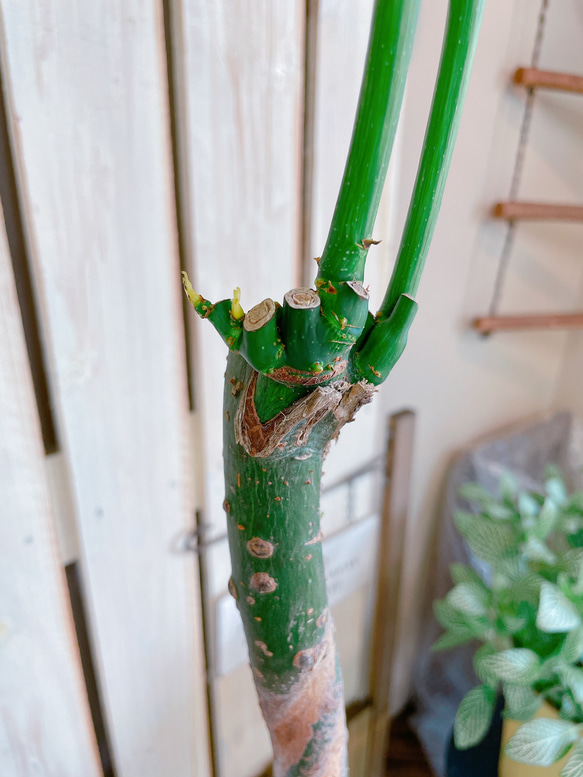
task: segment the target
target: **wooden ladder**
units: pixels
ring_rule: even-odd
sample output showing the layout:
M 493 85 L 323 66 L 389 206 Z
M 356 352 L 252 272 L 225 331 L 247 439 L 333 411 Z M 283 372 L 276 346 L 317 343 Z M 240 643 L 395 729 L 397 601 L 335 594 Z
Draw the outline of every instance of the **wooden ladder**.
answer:
M 510 331 L 543 329 L 547 330 L 558 329 L 576 329 L 583 328 L 583 311 L 573 313 L 561 313 L 518 315 L 493 315 L 474 318 L 472 327 L 485 336 L 495 331 Z M 492 210 L 492 217 L 510 223 L 520 221 L 558 221 L 583 223 L 583 205 L 558 204 L 518 201 L 502 201 L 495 204 Z M 583 76 L 523 67 L 516 69 L 513 79 L 514 83 L 529 89 L 546 89 L 579 94 L 583 94 Z

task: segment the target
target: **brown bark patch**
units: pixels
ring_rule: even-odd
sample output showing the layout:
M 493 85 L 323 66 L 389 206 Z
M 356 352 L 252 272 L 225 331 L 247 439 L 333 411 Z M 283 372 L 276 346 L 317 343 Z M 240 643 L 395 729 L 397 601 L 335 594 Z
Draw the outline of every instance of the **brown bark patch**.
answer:
M 347 360 L 342 360 L 333 364 L 331 369 L 326 369 L 321 372 L 316 373 L 297 369 L 287 366 L 279 368 L 270 373 L 269 377 L 278 382 L 289 384 L 298 385 L 312 386 L 321 384 L 341 375 L 345 370 L 347 366 Z
M 265 423 L 261 423 L 255 407 L 254 397 L 257 377 L 258 373 L 254 372 L 246 388 L 239 404 L 235 420 L 235 440 L 253 457 L 268 457 L 277 450 L 285 447 L 284 439 L 297 426 L 298 430 L 292 445 L 299 447 L 305 445 L 314 426 L 329 412 L 335 409 L 342 400 L 342 392 L 330 386 L 317 388 L 305 397 L 295 402 L 287 409 Z
M 333 411 L 336 418 L 340 423 L 335 433 L 336 437 L 343 425 L 353 420 L 356 413 L 361 407 L 371 402 L 377 390 L 376 386 L 363 380 L 353 385 L 344 393 L 340 402 Z
M 345 777 L 347 772 L 346 755 L 347 732 L 345 722 L 342 681 L 337 677 L 336 668 L 337 655 L 332 624 L 329 620 L 321 642 L 310 650 L 302 651 L 296 655 L 294 662 L 301 670 L 297 681 L 287 693 L 279 694 L 268 691 L 259 684 L 258 691 L 262 710 L 271 735 L 274 753 L 273 777 L 285 777 L 294 766 L 302 777 Z
M 252 575 L 248 586 L 259 593 L 269 593 L 275 591 L 277 584 L 275 580 L 270 575 L 265 572 L 257 572 Z
M 250 554 L 258 558 L 268 558 L 272 556 L 274 552 L 274 547 L 272 543 L 258 537 L 254 537 L 247 542 L 247 549 Z

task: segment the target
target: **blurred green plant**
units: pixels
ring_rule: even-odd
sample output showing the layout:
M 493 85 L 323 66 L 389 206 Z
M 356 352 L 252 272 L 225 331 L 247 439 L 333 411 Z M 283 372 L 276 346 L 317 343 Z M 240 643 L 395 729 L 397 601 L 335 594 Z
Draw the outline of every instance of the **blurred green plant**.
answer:
M 538 766 L 549 766 L 572 749 L 572 755 L 561 773 L 565 777 L 583 774 L 583 491 L 569 493 L 559 468 L 548 466 L 542 492 L 522 492 L 510 473 L 501 477 L 497 499 L 476 483 L 466 483 L 459 492 L 474 508 L 475 512 L 457 511 L 454 523 L 473 554 L 489 565 L 492 574 L 488 583 L 470 566 L 454 562 L 449 569 L 454 585 L 445 598 L 434 602 L 435 617 L 445 630 L 432 649 L 444 650 L 473 641 L 481 642 L 472 662 L 481 684 L 467 693 L 459 705 L 454 728 L 454 741 L 459 750 L 470 748 L 482 740 L 490 726 L 498 694 L 503 693 L 506 706 L 503 716 L 524 722 L 506 745 L 506 754 L 514 760 Z M 545 700 L 558 711 L 559 718 L 534 717 Z

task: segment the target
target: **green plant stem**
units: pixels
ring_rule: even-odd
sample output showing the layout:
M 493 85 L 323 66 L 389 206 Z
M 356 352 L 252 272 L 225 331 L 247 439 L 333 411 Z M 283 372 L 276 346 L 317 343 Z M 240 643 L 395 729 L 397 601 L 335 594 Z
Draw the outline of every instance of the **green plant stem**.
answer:
M 356 119 L 347 162 L 327 241 L 319 265 L 319 278 L 325 281 L 348 280 L 362 280 L 368 247 L 363 241 L 370 238 L 376 217 L 396 131 L 411 53 L 420 0 L 376 0 L 370 38 Z
M 455 141 L 459 127 L 477 41 L 484 0 L 451 0 L 438 77 L 418 172 L 397 259 L 387 291 L 379 312 L 382 318 L 389 317 L 400 295 L 405 294 L 414 297 L 417 291 L 442 199 Z
M 375 322 L 372 328 L 374 335 L 365 339 L 361 347 L 357 346 L 353 351 L 351 361 L 351 369 L 354 374 L 352 379 L 359 380 L 363 378 L 369 382 L 378 385 L 384 381 L 402 354 L 406 345 L 409 329 L 417 311 L 417 303 L 407 295 L 401 295 L 398 300 L 390 317 Z
M 323 450 L 336 426 L 333 416 L 319 423 L 302 446 L 295 445 L 303 420 L 268 456 L 252 455 L 237 439 L 238 420 L 246 412 L 251 430 L 258 430 L 253 393 L 258 376 L 240 355 L 231 352 L 228 359 L 224 399 L 225 421 L 224 425 L 225 501 L 233 573 L 229 587 L 243 619 L 253 672 L 263 713 L 271 734 L 274 752 L 274 777 L 299 777 L 311 775 L 342 777 L 347 774 L 346 755 L 346 733 L 342 685 L 332 621 L 327 602 L 319 518 L 319 497 Z M 280 393 L 281 387 L 271 381 L 263 391 Z

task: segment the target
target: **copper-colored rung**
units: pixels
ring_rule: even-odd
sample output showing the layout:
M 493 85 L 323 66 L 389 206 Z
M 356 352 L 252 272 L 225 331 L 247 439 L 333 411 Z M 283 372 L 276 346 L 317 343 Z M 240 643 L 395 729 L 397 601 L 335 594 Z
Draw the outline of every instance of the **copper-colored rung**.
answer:
M 528 88 L 541 88 L 583 94 L 583 77 L 578 75 L 551 71 L 540 70 L 533 68 L 520 68 L 516 70 L 513 81 L 517 84 L 522 85 Z
M 510 315 L 500 316 L 479 317 L 473 320 L 472 327 L 482 334 L 489 334 L 496 331 L 514 331 L 527 330 L 576 329 L 583 328 L 583 312 L 579 313 L 555 314 Z
M 494 218 L 511 221 L 520 220 L 576 221 L 583 221 L 583 206 L 511 201 L 497 203 L 494 207 L 492 213 Z

